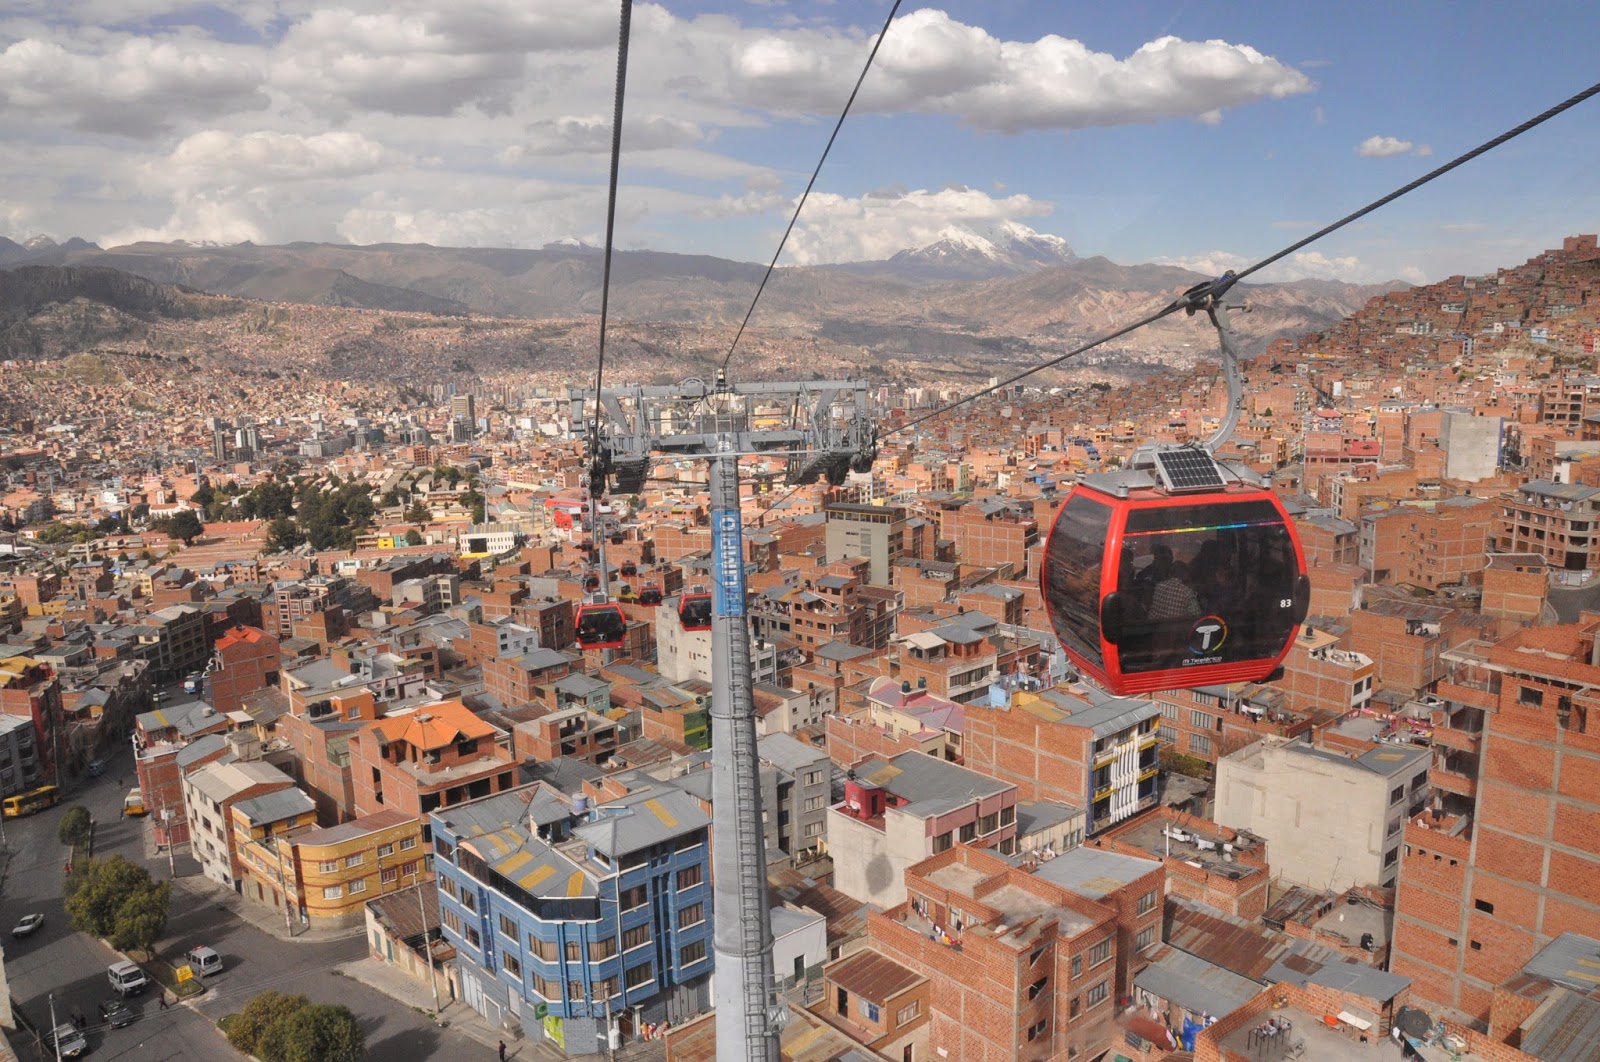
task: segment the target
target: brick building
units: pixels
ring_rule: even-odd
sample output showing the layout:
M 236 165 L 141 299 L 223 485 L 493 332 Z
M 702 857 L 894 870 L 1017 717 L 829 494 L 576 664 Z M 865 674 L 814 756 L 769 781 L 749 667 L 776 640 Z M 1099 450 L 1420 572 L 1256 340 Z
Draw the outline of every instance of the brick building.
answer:
M 1461 646 L 1449 654 L 1452 671 L 1435 689 L 1443 704 L 1434 709 L 1434 784 L 1441 792 L 1440 810 L 1415 817 L 1405 829 L 1391 968 L 1414 979 L 1418 996 L 1476 1022 L 1489 1020 L 1494 989 L 1514 976 L 1535 954 L 1566 931 L 1600 938 L 1600 723 L 1600 666 L 1595 665 L 1598 616 L 1586 612 L 1579 624 L 1519 630 L 1496 646 Z
M 479 718 L 457 700 L 422 705 L 410 712 L 374 720 L 349 737 L 349 749 L 355 814 L 362 817 L 393 808 L 420 819 L 432 811 L 508 790 L 516 784 L 517 771 L 505 733 Z
M 1500 513 L 1494 529 L 1493 550 L 1502 553 L 1533 553 L 1543 555 L 1553 568 L 1574 571 L 1600 569 L 1600 488 L 1535 480 L 1499 497 Z
M 210 673 L 210 698 L 214 708 L 223 713 L 239 710 L 247 694 L 277 684 L 280 667 L 279 640 L 259 628 L 238 626 L 229 630 L 215 642 L 214 658 L 218 665 Z

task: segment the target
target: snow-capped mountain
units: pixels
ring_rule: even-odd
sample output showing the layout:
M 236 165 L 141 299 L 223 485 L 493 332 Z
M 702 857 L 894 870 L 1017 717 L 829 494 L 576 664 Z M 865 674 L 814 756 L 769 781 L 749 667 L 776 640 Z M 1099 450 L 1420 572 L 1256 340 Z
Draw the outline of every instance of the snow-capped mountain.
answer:
M 1007 220 L 980 227 L 950 225 L 940 231 L 935 241 L 923 247 L 901 251 L 890 258 L 887 263 L 895 272 L 924 279 L 979 279 L 1028 273 L 1049 266 L 1076 262 L 1077 257 L 1065 240 L 1058 236 L 1038 232 L 1025 225 Z

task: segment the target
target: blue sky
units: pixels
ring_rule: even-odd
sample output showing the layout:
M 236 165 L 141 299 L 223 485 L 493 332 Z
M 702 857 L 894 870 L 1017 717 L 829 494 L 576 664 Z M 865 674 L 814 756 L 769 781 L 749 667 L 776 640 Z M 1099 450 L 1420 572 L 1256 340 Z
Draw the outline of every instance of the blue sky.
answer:
M 783 261 L 822 262 L 881 257 L 953 229 L 984 232 L 1009 222 L 1064 237 L 1079 254 L 1217 269 L 1249 263 L 1580 90 L 1596 77 L 1600 11 L 1586 3 L 1083 3 L 995 0 L 903 6 Z M 288 0 L 10 0 L 0 12 L 1 235 L 82 235 L 107 245 L 141 238 L 273 242 L 297 240 L 535 246 L 567 235 L 595 239 L 602 233 L 616 6 L 599 0 L 350 0 L 331 5 Z M 619 219 L 621 244 L 766 261 L 888 7 L 854 0 L 682 3 L 636 5 Z M 1600 222 L 1600 100 L 1595 100 L 1417 192 L 1285 264 L 1277 275 L 1422 281 L 1516 263 Z

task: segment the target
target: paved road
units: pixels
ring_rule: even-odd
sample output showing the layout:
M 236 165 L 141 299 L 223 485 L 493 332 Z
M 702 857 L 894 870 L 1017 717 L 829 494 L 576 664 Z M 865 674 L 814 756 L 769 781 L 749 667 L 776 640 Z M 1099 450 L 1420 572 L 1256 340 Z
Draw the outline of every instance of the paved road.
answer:
M 57 839 L 58 819 L 71 802 L 87 805 L 96 820 L 96 856 L 119 854 L 148 867 L 158 879 L 170 876 L 166 856 L 145 859 L 142 821 L 119 819 L 122 796 L 133 783 L 132 751 L 125 746 L 112 760 L 105 774 L 68 794 L 62 805 L 38 815 L 6 822 L 5 870 L 0 882 L 0 919 L 10 991 L 23 1014 L 40 1029 L 49 1027 L 49 997 L 53 994 L 58 1022 L 74 1011 L 86 1015 L 93 1062 L 157 1062 L 175 1059 L 212 1060 L 234 1056 L 215 1029 L 215 1021 L 267 987 L 306 994 L 314 1002 L 340 1002 L 350 1007 L 362 1025 L 371 1057 L 461 1062 L 493 1054 L 443 1031 L 414 1010 L 332 971 L 336 965 L 361 957 L 366 947 L 360 938 L 328 943 L 301 944 L 278 940 L 214 904 L 195 904 L 190 894 L 176 890 L 166 939 L 157 948 L 162 955 L 174 955 L 203 943 L 223 955 L 225 972 L 207 980 L 209 991 L 191 1004 L 160 1009 L 153 991 L 129 1000 L 143 1016 L 128 1028 L 113 1030 L 98 1023 L 97 1005 L 112 996 L 105 970 L 118 957 L 99 942 L 69 929 L 61 906 L 65 851 Z M 42 910 L 47 921 L 32 937 L 14 941 L 8 931 L 22 914 Z M 197 873 L 197 865 L 179 857 L 178 873 Z M 40 1051 L 39 1060 L 54 1059 L 49 1052 Z M 25 1050 L 22 1057 L 31 1062 L 35 1054 Z

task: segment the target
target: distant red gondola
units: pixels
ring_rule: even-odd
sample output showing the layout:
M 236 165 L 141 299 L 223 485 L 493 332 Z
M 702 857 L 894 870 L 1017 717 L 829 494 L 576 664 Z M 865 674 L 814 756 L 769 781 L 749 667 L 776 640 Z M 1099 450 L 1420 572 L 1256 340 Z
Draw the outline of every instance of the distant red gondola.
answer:
M 706 631 L 712 628 L 713 608 L 711 595 L 701 587 L 695 587 L 692 591 L 685 593 L 681 596 L 678 609 L 681 626 L 687 631 Z
M 1281 664 L 1308 609 L 1310 591 L 1302 548 L 1281 501 L 1268 490 L 1247 483 L 1198 448 L 1158 451 L 1151 466 L 1085 477 L 1067 495 L 1047 541 L 1040 584 L 1052 624 L 1070 661 L 1098 684 L 1117 695 L 1268 679 Z
M 658 606 L 662 604 L 663 598 L 663 592 L 657 584 L 646 584 L 641 590 L 639 596 L 639 604 L 645 606 Z

